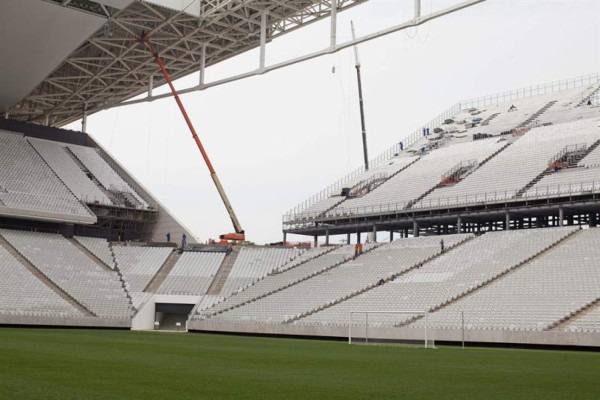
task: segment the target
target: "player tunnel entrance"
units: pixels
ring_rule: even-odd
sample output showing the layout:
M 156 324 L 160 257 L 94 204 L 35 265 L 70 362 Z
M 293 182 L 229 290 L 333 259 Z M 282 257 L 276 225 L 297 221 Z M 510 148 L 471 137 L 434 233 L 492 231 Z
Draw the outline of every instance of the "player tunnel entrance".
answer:
M 186 324 L 189 315 L 194 307 L 195 304 L 174 303 L 156 303 L 155 308 L 155 329 L 163 331 L 183 332 L 187 331 Z

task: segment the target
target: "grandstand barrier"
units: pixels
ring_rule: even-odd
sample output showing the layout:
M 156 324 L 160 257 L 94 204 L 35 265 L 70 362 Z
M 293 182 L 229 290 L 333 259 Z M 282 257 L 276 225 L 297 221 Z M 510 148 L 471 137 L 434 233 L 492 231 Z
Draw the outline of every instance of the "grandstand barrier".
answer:
M 471 343 L 526 345 L 569 346 L 581 346 L 600 347 L 600 335 L 593 333 L 554 331 L 536 331 L 480 330 L 464 330 L 464 334 L 461 329 L 438 329 L 436 331 L 436 342 L 451 342 L 459 344 L 464 340 L 467 347 Z M 261 335 L 281 335 L 315 337 L 333 337 L 348 341 L 348 326 L 344 324 L 339 326 L 314 326 L 287 324 L 265 324 L 212 322 L 208 320 L 190 320 L 187 328 L 191 331 L 222 332 Z M 391 328 L 373 327 L 369 332 L 370 337 L 378 340 L 401 341 L 418 341 L 424 338 L 424 330 L 420 328 L 411 328 L 403 327 Z
M 55 317 L 35 316 L 13 315 L 0 315 L 0 325 L 44 326 L 69 327 L 110 328 L 122 328 L 127 329 L 131 328 L 132 319 L 112 318 L 86 317 Z
M 420 201 L 419 205 L 412 205 L 411 210 L 424 211 L 457 207 L 487 204 L 507 204 L 521 202 L 525 200 L 547 200 L 559 197 L 568 197 L 573 198 L 586 195 L 600 195 L 600 180 L 545 186 L 536 186 L 533 191 L 529 191 L 521 197 L 516 197 L 519 190 L 485 192 L 460 196 L 429 198 Z M 306 222 L 348 218 L 356 216 L 369 216 L 401 212 L 405 212 L 411 202 L 401 202 L 378 205 L 347 208 L 339 207 L 328 211 L 324 216 L 322 212 L 312 213 L 304 213 L 297 215 L 286 215 L 283 219 L 283 225 L 287 228 L 301 226 Z

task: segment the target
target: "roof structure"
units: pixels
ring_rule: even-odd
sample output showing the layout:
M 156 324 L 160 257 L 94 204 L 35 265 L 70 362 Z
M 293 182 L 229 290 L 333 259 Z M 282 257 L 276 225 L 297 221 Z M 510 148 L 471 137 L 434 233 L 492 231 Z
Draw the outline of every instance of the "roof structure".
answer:
M 84 113 L 90 114 L 132 98 L 164 83 L 163 78 L 146 48 L 135 40 L 142 31 L 147 32 L 173 78 L 179 78 L 201 69 L 201 65 L 210 66 L 259 46 L 261 42 L 261 20 L 266 19 L 266 42 L 288 32 L 330 16 L 332 0 L 205 0 L 193 12 L 188 9 L 176 10 L 146 1 L 114 0 L 26 0 L 5 4 L 4 22 L 10 23 L 11 13 L 22 13 L 35 6 L 38 17 L 36 21 L 38 32 L 22 39 L 26 43 L 43 43 L 52 40 L 63 52 L 72 49 L 62 61 L 56 63 L 40 61 L 47 70 L 38 71 L 36 76 L 28 76 L 27 81 L 38 85 L 17 96 L 26 89 L 21 86 L 12 99 L 4 99 L 3 109 L 12 119 L 35 122 L 58 127 L 80 119 Z M 65 18 L 66 25 L 80 24 L 83 19 L 89 20 L 89 25 L 70 32 L 80 39 L 80 43 L 60 46 L 60 38 L 44 38 L 41 25 L 47 9 Z M 368 0 L 337 0 L 337 12 L 350 8 Z M 20 61 L 26 70 L 36 54 L 23 54 Z M 12 43 L 13 47 L 24 46 L 17 41 Z M 90 36 L 90 26 L 97 29 Z M 13 19 L 12 24 L 23 23 Z M 12 70 L 22 71 L 13 65 Z M 52 54 L 60 54 L 57 48 Z

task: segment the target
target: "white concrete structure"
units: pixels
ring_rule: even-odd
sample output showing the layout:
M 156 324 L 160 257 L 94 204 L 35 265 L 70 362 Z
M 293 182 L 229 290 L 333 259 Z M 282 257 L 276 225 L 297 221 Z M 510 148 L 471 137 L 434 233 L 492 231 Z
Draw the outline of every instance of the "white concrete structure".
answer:
M 214 277 L 225 257 L 225 253 L 219 252 L 184 252 L 179 259 L 176 264 L 158 290 L 157 293 L 163 294 L 184 295 L 204 295 L 213 281 Z

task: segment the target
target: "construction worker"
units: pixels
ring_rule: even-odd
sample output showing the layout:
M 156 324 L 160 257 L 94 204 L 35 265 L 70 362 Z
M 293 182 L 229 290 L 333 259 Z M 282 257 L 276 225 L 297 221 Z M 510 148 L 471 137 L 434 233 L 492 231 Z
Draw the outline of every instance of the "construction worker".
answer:
M 440 241 L 441 251 L 443 254 L 445 249 L 444 244 L 444 240 L 442 238 Z
M 185 232 L 182 236 L 181 245 L 182 249 L 185 248 L 185 247 L 187 243 L 187 238 Z
M 361 243 L 359 243 L 359 254 L 363 254 L 363 244 Z
M 169 231 L 166 235 L 166 239 L 168 243 L 170 243 L 171 237 L 171 235 Z

